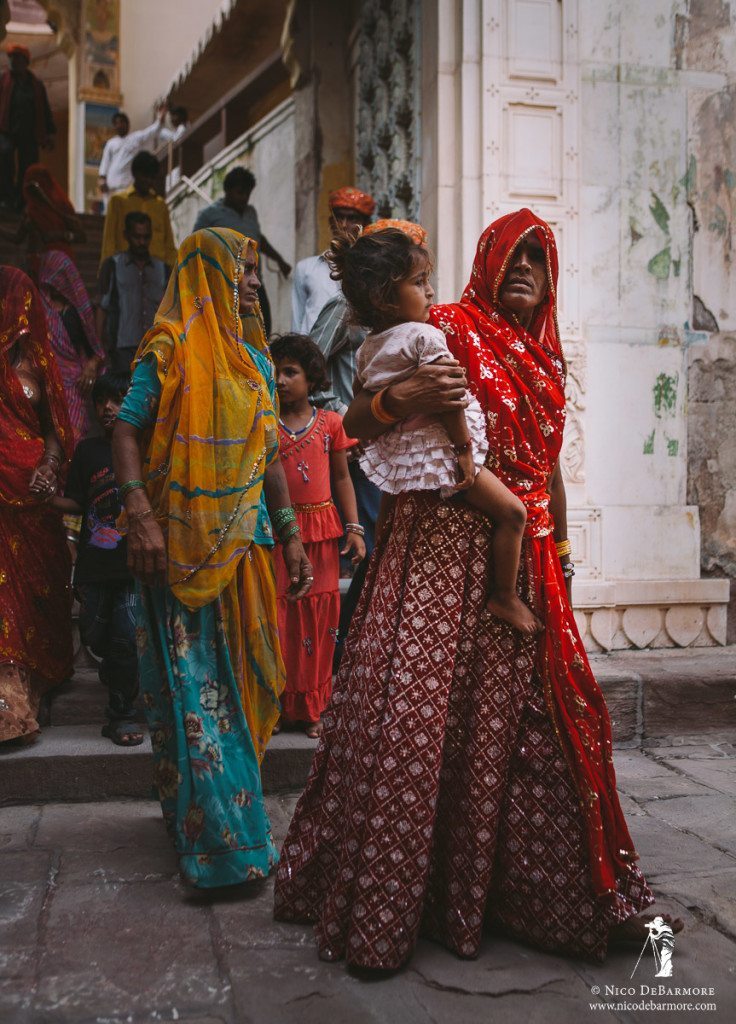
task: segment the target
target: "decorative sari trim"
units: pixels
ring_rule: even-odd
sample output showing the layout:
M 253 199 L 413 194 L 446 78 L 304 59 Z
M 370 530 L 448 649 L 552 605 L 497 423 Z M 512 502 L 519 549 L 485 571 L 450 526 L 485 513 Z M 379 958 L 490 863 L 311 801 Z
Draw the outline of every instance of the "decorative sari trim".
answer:
M 459 304 L 433 306 L 429 320 L 444 331 L 450 350 L 466 369 L 469 387 L 486 410 L 491 470 L 526 505 L 536 609 L 546 627 L 538 643 L 536 667 L 543 681 L 548 708 L 577 786 L 585 821 L 593 885 L 599 895 L 613 893 L 618 878 L 636 856 L 618 799 L 612 762 L 610 724 L 604 698 L 591 670 L 569 603 L 551 535 L 553 529 L 547 487 L 560 453 L 564 431 L 566 369 L 560 341 L 556 311 L 558 260 L 554 235 L 547 224 L 525 208 L 491 223 L 480 239 L 469 283 Z M 498 302 L 501 285 L 513 253 L 520 242 L 533 232 L 544 248 L 549 288 L 527 331 Z

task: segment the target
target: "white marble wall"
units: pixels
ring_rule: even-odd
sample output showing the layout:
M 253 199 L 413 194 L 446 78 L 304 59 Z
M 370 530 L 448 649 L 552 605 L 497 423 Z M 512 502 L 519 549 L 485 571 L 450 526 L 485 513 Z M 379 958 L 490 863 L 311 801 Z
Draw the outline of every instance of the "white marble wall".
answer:
M 574 599 L 589 649 L 724 643 L 728 582 L 700 580 L 699 509 L 686 504 L 687 442 L 686 430 L 687 348 L 692 305 L 692 222 L 687 193 L 689 90 L 709 86 L 703 76 L 680 70 L 675 41 L 688 6 L 685 0 L 534 0 L 437 0 L 435 20 L 426 18 L 424 88 L 424 183 L 422 220 L 437 237 L 439 300 L 456 299 L 465 283 L 477 237 L 485 223 L 514 207 L 529 205 L 554 226 L 561 254 L 560 323 L 570 365 L 568 432 L 563 458 L 569 497 L 569 529 L 578 568 Z

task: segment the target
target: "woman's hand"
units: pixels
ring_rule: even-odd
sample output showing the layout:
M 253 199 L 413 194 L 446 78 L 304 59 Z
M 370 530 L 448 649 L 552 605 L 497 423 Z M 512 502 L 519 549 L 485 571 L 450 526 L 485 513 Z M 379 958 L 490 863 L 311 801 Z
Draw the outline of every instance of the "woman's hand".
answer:
M 58 483 L 56 471 L 49 463 L 41 463 L 33 472 L 30 479 L 29 490 L 32 494 L 38 495 L 42 501 L 48 501 L 54 496 L 58 488 Z
M 167 556 L 164 535 L 158 522 L 151 516 L 141 518 L 134 516 L 128 520 L 127 550 L 127 564 L 132 574 L 149 586 L 158 587 L 165 585 L 167 581 Z
M 79 389 L 82 395 L 86 397 L 90 394 L 96 380 L 98 371 L 101 361 L 98 356 L 92 356 L 84 365 L 81 372 L 78 383 Z
M 314 577 L 314 571 L 307 557 L 300 539 L 298 535 L 293 535 L 282 546 L 282 552 L 287 571 L 290 579 L 290 585 L 285 595 L 287 601 L 294 602 L 304 597 L 311 588 Z
M 389 413 L 402 419 L 415 414 L 426 414 L 435 415 L 462 410 L 468 403 L 466 392 L 467 383 L 465 371 L 457 360 L 441 360 L 430 364 L 420 365 L 412 376 L 391 386 L 384 396 L 384 407 Z
M 411 377 L 392 385 L 384 392 L 383 405 L 386 412 L 400 420 L 416 413 L 435 415 L 462 411 L 467 404 L 465 371 L 456 360 L 445 360 L 420 366 Z M 374 439 L 391 428 L 375 419 L 371 410 L 372 393 L 362 389 L 353 400 L 345 414 L 343 422 L 344 429 L 349 436 L 365 441 Z
M 366 557 L 366 547 L 363 537 L 349 531 L 346 536 L 346 544 L 339 554 L 344 555 L 352 554 L 351 561 L 352 565 L 357 565 Z

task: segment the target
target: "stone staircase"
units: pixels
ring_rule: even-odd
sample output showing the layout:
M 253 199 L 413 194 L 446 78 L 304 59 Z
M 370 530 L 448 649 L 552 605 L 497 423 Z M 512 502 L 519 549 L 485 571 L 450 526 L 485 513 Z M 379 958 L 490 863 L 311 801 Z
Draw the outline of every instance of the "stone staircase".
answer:
M 85 243 L 73 246 L 74 259 L 91 300 L 95 305 L 97 297 L 97 277 L 104 220 L 103 216 L 88 214 L 78 214 L 79 218 L 87 237 Z M 0 265 L 8 265 L 17 267 L 23 270 L 27 270 L 25 250 L 0 237 Z M 13 232 L 17 229 L 20 218 L 20 214 L 13 214 L 6 211 L 0 211 L 0 227 Z
M 128 748 L 117 746 L 101 735 L 101 727 L 105 720 L 106 693 L 86 652 L 80 651 L 74 677 L 52 694 L 39 739 L 32 745 L 0 754 L 0 804 L 57 801 L 104 801 L 110 799 L 155 797 L 152 787 L 153 761 L 148 738 L 139 747 Z M 298 732 L 288 732 L 274 737 L 262 765 L 264 791 L 274 793 L 303 788 L 317 743 Z M 140 708 L 139 720 L 142 724 L 146 718 Z
M 736 749 L 736 647 L 677 650 L 631 651 L 593 657 L 593 668 L 609 703 L 615 742 L 619 750 L 638 749 L 656 756 L 665 748 L 676 748 L 695 744 L 712 750 Z M 33 746 L 0 753 L 0 804 L 57 801 L 102 801 L 111 799 L 152 797 L 152 757 L 148 740 L 136 748 L 119 748 L 100 735 L 106 698 L 88 654 L 81 649 L 74 678 L 55 692 L 39 739 Z M 317 745 L 299 732 L 280 733 L 272 740 L 262 766 L 264 789 L 269 794 L 302 789 Z

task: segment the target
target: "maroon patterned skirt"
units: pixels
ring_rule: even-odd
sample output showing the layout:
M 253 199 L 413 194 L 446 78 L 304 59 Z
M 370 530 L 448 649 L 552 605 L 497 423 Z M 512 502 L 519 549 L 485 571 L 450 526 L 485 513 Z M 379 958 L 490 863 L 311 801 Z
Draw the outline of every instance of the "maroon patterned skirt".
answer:
M 640 872 L 634 866 L 619 880 L 615 897 L 602 903 L 591 886 L 583 821 L 576 790 L 545 705 L 541 681 L 534 665 L 534 646 L 506 624 L 484 613 L 490 558 L 489 530 L 482 517 L 463 505 L 442 502 L 427 494 L 411 493 L 398 498 L 391 534 L 383 550 L 374 557 L 352 627 L 307 787 L 298 804 L 283 847 L 276 880 L 275 915 L 280 920 L 314 922 L 319 956 L 369 968 L 397 969 L 409 958 L 420 933 L 439 941 L 462 957 L 476 957 L 485 925 L 499 926 L 515 937 L 544 949 L 602 960 L 610 927 L 648 906 L 653 898 Z M 519 585 L 532 600 L 534 583 L 523 565 Z

